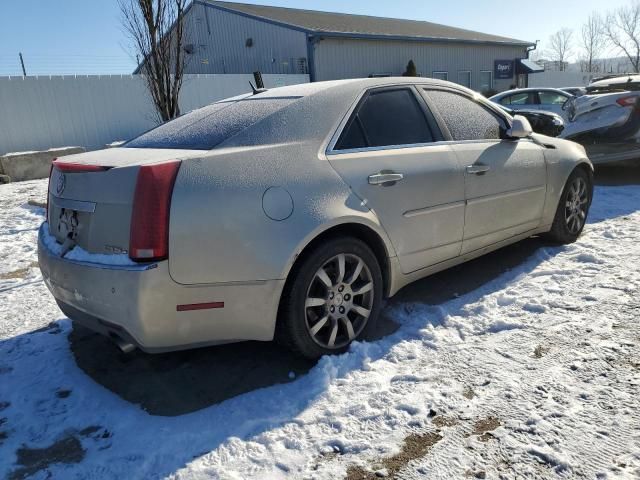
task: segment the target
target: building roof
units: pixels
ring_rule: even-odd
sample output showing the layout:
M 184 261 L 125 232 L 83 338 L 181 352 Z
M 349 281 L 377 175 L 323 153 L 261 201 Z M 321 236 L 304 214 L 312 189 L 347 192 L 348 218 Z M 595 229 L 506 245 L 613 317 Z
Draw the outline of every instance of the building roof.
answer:
M 305 31 L 309 33 L 345 36 L 350 37 L 365 37 L 416 40 L 459 41 L 466 42 L 529 46 L 534 44 L 530 42 L 494 35 L 423 21 L 328 12 L 249 4 L 212 0 L 204 0 L 204 3 L 221 9 Z

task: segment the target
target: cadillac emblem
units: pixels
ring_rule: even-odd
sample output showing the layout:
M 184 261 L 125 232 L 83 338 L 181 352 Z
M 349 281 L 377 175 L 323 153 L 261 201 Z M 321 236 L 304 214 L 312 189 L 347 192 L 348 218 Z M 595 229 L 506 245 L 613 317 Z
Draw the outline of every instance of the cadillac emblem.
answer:
M 60 174 L 57 180 L 56 189 L 56 193 L 57 195 L 61 195 L 65 188 L 66 184 L 66 178 L 64 174 Z

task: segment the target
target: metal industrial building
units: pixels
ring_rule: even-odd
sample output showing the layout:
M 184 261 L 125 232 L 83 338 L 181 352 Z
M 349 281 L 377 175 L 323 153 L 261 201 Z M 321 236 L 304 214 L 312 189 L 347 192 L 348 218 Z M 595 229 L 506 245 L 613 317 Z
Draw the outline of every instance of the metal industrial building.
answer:
M 250 73 L 258 70 L 266 74 L 309 73 L 311 81 L 373 76 L 402 75 L 409 60 L 413 60 L 420 76 L 448 79 L 479 91 L 508 89 L 511 84 L 526 85 L 527 73 L 531 73 L 538 67 L 527 59 L 528 51 L 536 46 L 529 42 L 420 21 L 325 12 L 207 0 L 194 0 L 185 15 L 186 27 L 185 49 L 188 53 L 187 73 Z

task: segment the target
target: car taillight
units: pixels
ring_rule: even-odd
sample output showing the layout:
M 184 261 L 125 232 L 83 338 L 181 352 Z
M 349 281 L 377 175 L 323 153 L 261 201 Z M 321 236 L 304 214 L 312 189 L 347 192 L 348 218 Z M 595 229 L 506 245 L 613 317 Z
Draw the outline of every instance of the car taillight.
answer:
M 173 188 L 181 161 L 173 161 L 165 163 L 140 167 L 137 178 L 131 221 L 129 253 L 130 258 L 135 261 L 143 261 L 162 260 L 168 258 L 168 240 L 170 207 Z
M 51 178 L 53 170 L 53 164 L 56 160 L 56 158 L 54 158 L 51 165 L 48 180 L 48 184 L 46 201 L 46 205 L 45 218 L 48 223 L 49 219 L 48 214 L 49 212 L 49 202 L 50 190 Z
M 67 173 L 78 173 L 107 171 L 110 167 L 95 165 L 82 164 L 66 162 L 60 159 L 55 159 L 52 163 L 53 167 L 62 172 Z
M 623 107 L 630 106 L 634 106 L 638 97 L 636 96 L 627 96 L 625 97 L 617 98 L 616 103 Z

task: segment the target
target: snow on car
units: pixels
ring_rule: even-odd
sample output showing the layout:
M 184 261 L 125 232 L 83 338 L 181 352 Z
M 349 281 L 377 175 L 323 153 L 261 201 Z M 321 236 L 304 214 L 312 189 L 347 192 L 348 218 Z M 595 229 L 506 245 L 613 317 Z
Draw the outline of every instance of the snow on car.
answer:
M 447 298 L 428 302 L 429 294 L 443 289 L 442 278 L 428 281 L 388 305 L 385 314 L 400 324 L 398 330 L 376 341 L 354 343 L 346 354 L 323 357 L 306 375 L 292 375 L 289 383 L 275 384 L 170 416 L 160 416 L 151 404 L 126 402 L 124 393 L 96 383 L 100 373 L 86 374 L 86 362 L 94 361 L 134 392 L 142 387 L 132 380 L 136 367 L 155 384 L 154 404 L 187 398 L 194 394 L 159 380 L 150 360 L 139 364 L 103 361 L 118 351 L 106 341 L 83 351 L 81 344 L 90 340 L 74 338 L 71 322 L 63 316 L 45 287 L 35 264 L 37 231 L 45 210 L 29 205 L 26 200 L 45 198 L 46 181 L 0 185 L 0 473 L 1 478 L 215 478 L 260 479 L 299 478 L 336 479 L 358 474 L 408 478 L 637 478 L 640 474 L 640 408 L 638 364 L 640 261 L 640 186 L 597 187 L 585 234 L 570 246 L 551 246 L 536 240 L 510 247 L 519 260 L 507 265 L 505 251 L 476 261 L 480 272 L 494 268 L 500 273 L 463 291 L 452 289 Z M 220 384 L 222 378 L 205 371 L 190 382 L 192 392 Z M 190 361 L 171 366 L 172 353 L 157 361 L 157 370 L 176 369 L 176 375 L 184 377 Z M 456 279 L 472 276 L 474 265 L 457 266 Z M 253 362 L 273 369 L 274 360 L 262 356 Z

